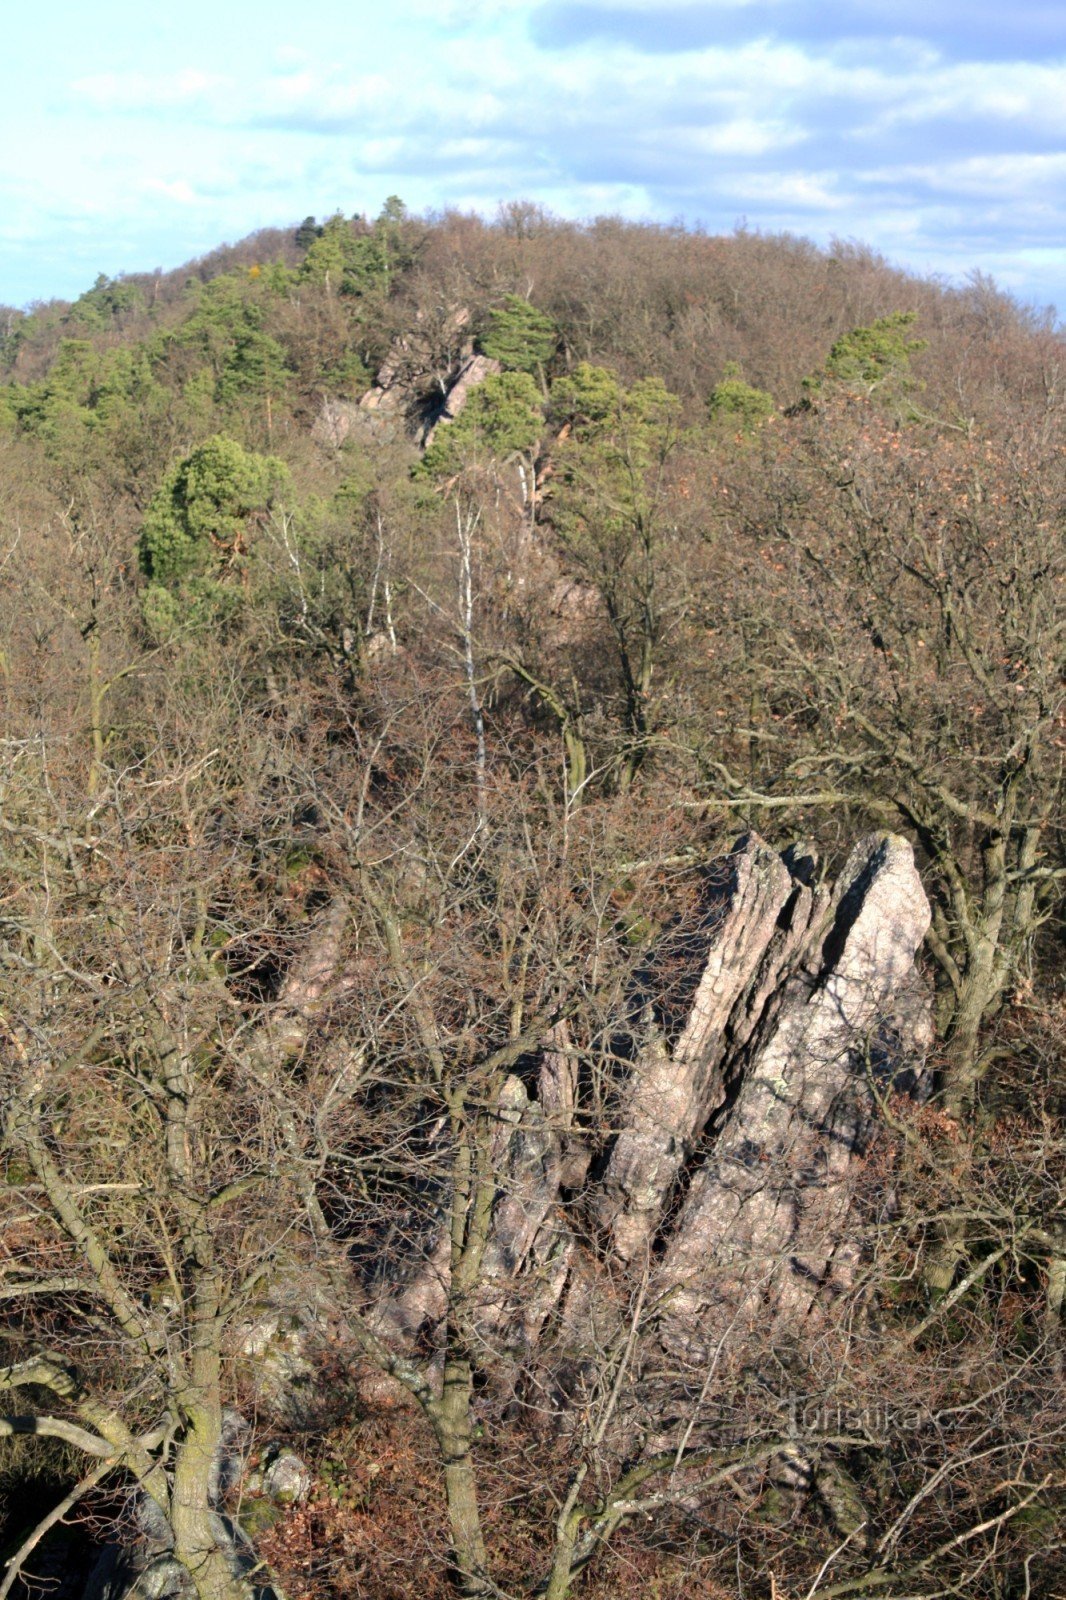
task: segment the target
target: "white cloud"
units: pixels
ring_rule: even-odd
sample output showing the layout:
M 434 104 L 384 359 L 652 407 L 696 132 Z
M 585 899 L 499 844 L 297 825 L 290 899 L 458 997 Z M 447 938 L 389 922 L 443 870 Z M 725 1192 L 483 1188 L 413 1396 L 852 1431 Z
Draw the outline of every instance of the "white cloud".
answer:
M 787 173 L 749 173 L 736 180 L 734 191 L 778 208 L 795 209 L 803 213 L 818 212 L 838 212 L 855 198 L 852 194 L 841 195 L 838 188 L 840 178 L 834 173 L 791 172 Z
M 876 131 L 950 117 L 981 118 L 1009 124 L 1027 123 L 1037 130 L 1066 132 L 1066 63 L 1048 64 L 1033 62 L 965 62 L 949 64 L 939 63 L 905 77 L 899 82 L 894 102 L 885 106 L 871 126 Z
M 677 156 L 684 154 L 698 155 L 759 156 L 775 150 L 783 150 L 804 140 L 809 136 L 803 129 L 775 120 L 762 121 L 750 116 L 739 116 L 701 126 L 671 130 L 671 153 Z
M 225 88 L 227 80 L 222 75 L 211 74 L 192 68 L 183 68 L 169 74 L 150 75 L 138 72 L 97 74 L 75 80 L 70 86 L 71 90 L 96 109 L 105 112 L 143 110 L 152 108 L 171 109 L 184 105 L 206 101 L 214 92 Z
M 198 203 L 201 198 L 188 180 L 183 178 L 169 181 L 159 178 L 150 178 L 145 181 L 143 188 L 147 191 L 159 194 L 182 205 L 192 205 Z
M 59 214 L 100 217 L 119 236 L 150 238 L 180 209 L 183 227 L 170 223 L 171 259 L 256 226 L 334 209 L 373 209 L 391 189 L 415 207 L 472 204 L 491 211 L 499 199 L 522 194 L 572 215 L 607 211 L 633 217 L 701 216 L 709 226 L 729 226 L 740 211 L 758 226 L 857 236 L 923 264 L 958 261 L 957 239 L 1002 236 L 1001 262 L 1015 249 L 1052 246 L 1066 172 L 1052 146 L 1066 133 L 1066 65 L 1054 59 L 967 61 L 916 40 L 801 39 L 786 36 L 799 0 L 575 0 L 575 9 L 661 18 L 650 31 L 670 46 L 670 16 L 747 13 L 744 28 L 718 29 L 715 44 L 644 52 L 609 30 L 557 49 L 528 27 L 535 0 L 398 0 L 374 22 L 357 10 L 331 34 L 324 4 L 308 0 L 311 27 L 250 35 L 246 55 L 203 53 L 160 73 L 129 55 L 131 70 L 84 70 L 19 143 L 31 153 L 24 196 L 4 189 L 5 225 L 25 231 Z M 1009 235 L 1012 211 L 1025 214 L 1027 237 L 1016 245 Z
M 858 175 L 863 181 L 908 186 L 918 184 L 933 190 L 985 198 L 996 196 L 1003 200 L 1010 200 L 1032 191 L 1052 209 L 1053 185 L 1066 183 L 1066 152 L 1045 154 L 1017 154 L 978 156 L 939 163 L 907 164 L 892 168 L 871 169 Z

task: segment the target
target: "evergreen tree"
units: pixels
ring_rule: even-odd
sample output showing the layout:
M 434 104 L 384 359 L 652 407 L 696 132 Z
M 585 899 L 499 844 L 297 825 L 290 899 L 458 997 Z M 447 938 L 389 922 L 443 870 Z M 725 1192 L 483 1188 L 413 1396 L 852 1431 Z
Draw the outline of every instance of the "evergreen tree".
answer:
M 526 373 L 506 372 L 488 378 L 471 393 L 463 410 L 455 421 L 440 426 L 421 463 L 421 470 L 429 475 L 445 477 L 471 466 L 503 461 L 535 451 L 542 432 L 544 419 L 541 399 L 533 379 Z
M 500 362 L 505 370 L 522 372 L 543 377 L 544 370 L 556 352 L 558 341 L 557 330 L 553 320 L 519 295 L 508 295 L 502 307 L 492 309 L 489 314 L 489 326 L 479 341 L 481 351 Z
M 295 242 L 298 248 L 305 252 L 310 249 L 321 232 L 313 215 L 308 215 L 299 226 L 295 233 Z
M 219 435 L 207 440 L 170 471 L 150 503 L 142 528 L 139 551 L 142 569 L 157 585 L 172 586 L 194 575 L 212 575 L 232 565 L 246 552 L 250 530 L 256 516 L 265 511 L 288 478 L 288 470 L 280 460 L 248 452 L 235 440 Z
M 825 376 L 869 393 L 891 381 L 893 386 L 904 389 L 914 386 L 909 372 L 911 357 L 927 348 L 927 341 L 907 337 L 908 331 L 917 319 L 917 312 L 895 312 L 868 325 L 853 330 L 834 343 L 825 364 Z M 821 376 L 807 380 L 807 387 L 820 388 Z

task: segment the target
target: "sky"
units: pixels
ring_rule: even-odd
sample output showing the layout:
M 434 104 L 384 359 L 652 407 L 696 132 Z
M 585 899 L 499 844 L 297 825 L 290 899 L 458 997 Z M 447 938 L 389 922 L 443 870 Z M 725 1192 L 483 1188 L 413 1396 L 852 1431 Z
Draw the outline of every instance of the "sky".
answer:
M 6 18 L 0 148 L 0 303 L 77 296 L 97 275 L 171 267 L 258 228 L 341 212 L 375 214 L 391 193 L 417 211 L 455 206 L 492 215 L 502 200 L 536 200 L 563 217 L 613 214 L 729 232 L 739 223 L 764 231 L 864 241 L 896 264 L 958 282 L 977 269 L 1026 302 L 1066 306 L 1066 7 L 1053 0 L 567 0 L 185 0 L 166 8 L 135 0 L 24 4 Z

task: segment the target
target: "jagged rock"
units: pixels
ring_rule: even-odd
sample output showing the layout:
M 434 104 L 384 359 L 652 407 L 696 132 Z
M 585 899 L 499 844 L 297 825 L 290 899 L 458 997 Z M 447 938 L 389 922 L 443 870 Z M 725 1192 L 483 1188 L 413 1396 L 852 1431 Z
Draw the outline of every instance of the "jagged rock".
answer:
M 365 411 L 396 410 L 402 408 L 407 402 L 408 396 L 404 387 L 398 380 L 405 364 L 407 341 L 401 338 L 395 342 L 392 351 L 377 373 L 374 385 L 358 401 L 359 409 Z
M 529 1284 L 539 1292 L 515 1293 L 515 1284 L 532 1254 L 534 1266 L 553 1262 L 552 1282 L 559 1280 L 558 1242 L 553 1231 L 544 1227 L 549 1210 L 558 1197 L 562 1169 L 558 1136 L 546 1123 L 542 1107 L 531 1100 L 521 1080 L 509 1075 L 501 1087 L 498 1102 L 498 1121 L 490 1159 L 500 1181 L 489 1234 L 483 1255 L 475 1322 L 490 1349 L 502 1338 L 501 1330 L 514 1320 L 516 1298 L 525 1300 L 525 1344 L 549 1310 L 546 1304 L 538 1315 L 531 1302 L 543 1300 L 543 1283 Z M 446 1312 L 450 1271 L 450 1242 L 443 1228 L 435 1237 L 423 1262 L 397 1287 L 387 1289 L 368 1319 L 380 1337 L 410 1341 L 439 1324 Z
M 542 1108 L 530 1099 L 519 1079 L 510 1077 L 500 1095 L 501 1134 L 506 1129 L 510 1137 L 502 1138 L 493 1153 L 495 1170 L 499 1175 L 499 1193 L 493 1213 L 491 1231 L 482 1262 L 482 1278 L 488 1282 L 502 1281 L 514 1276 L 526 1259 L 547 1212 L 558 1195 L 560 1171 L 558 1138 L 546 1124 Z
M 400 1282 L 388 1281 L 381 1285 L 375 1302 L 367 1313 L 368 1324 L 378 1337 L 408 1345 L 432 1335 L 443 1319 L 447 1308 L 450 1277 L 451 1245 L 447 1230 L 441 1227 L 424 1241 L 421 1256 L 416 1256 L 413 1249 L 405 1264 Z
M 814 856 L 796 847 L 781 856 L 752 834 L 726 859 L 721 887 L 698 935 L 706 942 L 690 1003 L 674 1038 L 666 1025 L 652 1028 L 621 1093 L 620 1132 L 592 1178 L 581 1130 L 578 1060 L 564 1023 L 551 1031 L 533 1083 L 511 1076 L 501 1086 L 491 1159 L 499 1184 L 472 1313 L 484 1363 L 503 1388 L 523 1365 L 539 1366 L 538 1393 L 556 1395 L 561 1425 L 586 1366 L 616 1338 L 640 1275 L 649 1274 L 646 1303 L 659 1309 L 640 1340 L 646 1370 L 665 1346 L 670 1361 L 705 1362 L 710 1350 L 821 1311 L 852 1283 L 862 1247 L 851 1219 L 856 1181 L 876 1118 L 878 1093 L 916 1090 L 931 1037 L 930 997 L 913 964 L 931 915 L 908 843 L 891 835 L 872 835 L 855 846 L 835 886 L 819 881 Z M 434 1345 L 448 1311 L 450 1247 L 443 1229 L 426 1240 L 424 1257 L 381 1292 L 371 1318 L 377 1334 L 407 1347 Z M 654 1386 L 643 1382 L 645 1412 L 655 1416 Z M 654 961 L 641 978 L 641 995 L 654 990 Z
M 470 310 L 463 306 L 442 313 L 443 320 L 428 318 L 423 310 L 416 311 L 413 329 L 394 340 L 387 357 L 377 372 L 374 385 L 358 402 L 359 409 L 365 412 L 400 412 L 406 410 L 415 397 L 412 385 L 415 375 L 428 376 L 434 373 L 435 383 L 441 382 L 436 369 L 443 348 L 451 352 L 445 363 L 446 370 L 453 366 L 456 356 L 463 362 L 472 354 L 472 341 L 463 336 L 470 321 Z
M 584 631 L 601 611 L 603 604 L 602 597 L 595 585 L 570 578 L 561 578 L 553 583 L 546 599 L 545 612 L 550 621 L 550 637 L 554 645 L 559 646 L 573 643 L 582 637 Z
M 623 1128 L 610 1157 L 597 1210 L 601 1224 L 610 1232 L 616 1253 L 629 1261 L 648 1248 L 660 1215 L 697 1134 L 724 1099 L 723 1065 L 732 1013 L 755 979 L 793 889 L 793 879 L 780 857 L 753 835 L 730 858 L 731 887 L 713 931 L 711 945 L 687 1022 L 673 1051 L 656 1035 L 636 1065 Z
M 912 996 L 913 957 L 927 930 L 930 912 L 907 841 L 889 834 L 864 839 L 852 853 L 836 888 L 826 930 L 813 930 L 817 941 L 752 1050 L 729 1116 L 691 1186 L 661 1265 L 660 1278 L 672 1293 L 662 1332 L 667 1346 L 697 1356 L 724 1327 L 803 1317 L 824 1293 L 846 1287 L 855 1264 L 846 1224 L 852 1196 L 848 1176 L 865 1146 L 874 1106 L 874 1084 L 887 1085 L 900 1065 L 901 1041 L 892 1033 L 901 995 Z M 902 1053 L 912 1057 L 921 1040 L 911 1040 Z
M 520 1329 L 520 1346 L 530 1349 L 565 1280 L 564 1256 L 568 1256 L 566 1232 L 548 1221 L 558 1198 L 563 1173 L 559 1136 L 546 1120 L 544 1108 L 530 1098 L 518 1078 L 509 1078 L 501 1094 L 501 1134 L 508 1129 L 494 1153 L 495 1170 L 499 1173 L 499 1193 L 493 1212 L 491 1230 L 482 1261 L 477 1323 L 481 1337 L 491 1344 L 507 1328 L 511 1343 Z M 551 1271 L 541 1271 L 551 1262 Z
M 486 378 L 499 373 L 502 369 L 498 360 L 478 354 L 473 354 L 466 359 L 448 388 L 441 410 L 425 434 L 424 443 L 428 448 L 438 427 L 454 421 L 465 407 L 474 388 L 484 382 Z
M 342 943 L 350 915 L 350 906 L 346 897 L 338 894 L 316 919 L 305 945 L 291 965 L 268 1019 L 252 1035 L 245 1046 L 249 1061 L 256 1066 L 275 1065 L 296 1055 L 305 1043 L 312 1022 L 326 999 L 338 999 L 349 983 L 340 967 Z
M 296 1425 L 306 1413 L 310 1397 L 314 1368 L 307 1354 L 308 1335 L 313 1318 L 313 1310 L 304 1319 L 290 1312 L 275 1310 L 265 1313 L 242 1334 L 239 1351 L 247 1360 L 258 1403 Z

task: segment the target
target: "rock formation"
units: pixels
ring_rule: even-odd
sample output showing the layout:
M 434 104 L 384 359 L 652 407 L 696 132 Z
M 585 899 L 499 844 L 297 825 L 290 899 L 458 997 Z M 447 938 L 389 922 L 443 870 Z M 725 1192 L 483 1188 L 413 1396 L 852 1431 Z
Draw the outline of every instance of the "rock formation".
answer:
M 357 403 L 364 412 L 405 413 L 431 387 L 445 397 L 473 358 L 473 341 L 466 331 L 471 319 L 468 307 L 456 307 L 449 310 L 442 309 L 436 320 L 420 311 L 416 313 L 413 327 L 395 339 L 370 388 Z
M 426 431 L 424 441 L 428 447 L 437 428 L 455 420 L 464 408 L 473 389 L 485 381 L 487 377 L 497 374 L 501 371 L 500 363 L 493 358 L 478 354 L 471 354 L 463 363 L 448 388 L 443 405 L 432 424 Z
M 621 1091 L 617 1132 L 592 1180 L 575 1116 L 580 1091 L 564 1028 L 556 1029 L 533 1086 L 509 1076 L 501 1093 L 493 1166 L 500 1183 L 480 1278 L 476 1319 L 487 1360 L 534 1360 L 541 1333 L 557 1315 L 570 1348 L 580 1348 L 590 1308 L 630 1274 L 648 1271 L 661 1311 L 654 1336 L 668 1353 L 699 1362 L 711 1345 L 754 1326 L 793 1325 L 813 1314 L 831 1315 L 833 1300 L 850 1286 L 860 1254 L 849 1225 L 854 1183 L 884 1094 L 916 1086 L 931 1039 L 930 1004 L 913 964 L 931 914 L 907 841 L 890 835 L 871 835 L 855 846 L 834 887 L 817 881 L 816 861 L 796 849 L 780 856 L 753 834 L 737 845 L 703 928 L 702 967 L 684 1023 L 673 1041 L 650 1019 Z M 430 1340 L 448 1302 L 448 1254 L 441 1241 L 403 1283 L 383 1293 L 374 1320 L 385 1337 Z
M 912 976 L 915 952 L 928 927 L 929 909 L 907 842 L 887 836 L 860 844 L 851 854 L 824 915 L 817 896 L 799 887 L 783 928 L 778 928 L 764 949 L 783 985 L 776 1006 L 769 994 L 751 1028 L 752 1041 L 732 1106 L 688 1191 L 663 1258 L 660 1278 L 673 1291 L 667 1320 L 668 1342 L 687 1348 L 703 1343 L 705 1328 L 721 1328 L 726 1321 L 799 1319 L 822 1297 L 848 1287 L 855 1257 L 847 1226 L 852 1165 L 864 1153 L 878 1093 L 912 1065 L 931 1041 L 924 1024 L 902 1039 L 894 1021 Z M 774 941 L 797 949 L 800 958 L 786 978 Z

